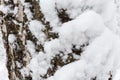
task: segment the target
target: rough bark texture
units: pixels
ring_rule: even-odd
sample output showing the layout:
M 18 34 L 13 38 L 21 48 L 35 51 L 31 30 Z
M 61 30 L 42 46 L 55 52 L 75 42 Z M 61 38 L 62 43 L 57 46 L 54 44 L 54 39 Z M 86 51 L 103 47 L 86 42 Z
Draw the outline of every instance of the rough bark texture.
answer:
M 26 68 L 26 67 L 30 62 L 31 58 L 32 60 L 31 54 L 26 48 L 26 42 L 27 40 L 31 40 L 35 45 L 36 52 L 40 52 L 40 51 L 44 52 L 44 48 L 42 44 L 37 44 L 38 39 L 32 34 L 28 27 L 28 24 L 29 22 L 26 16 L 27 14 L 24 13 L 24 6 L 22 5 L 20 0 L 17 1 L 17 3 L 14 2 L 14 0 L 9 0 L 7 1 L 1 0 L 0 4 L 4 4 L 6 6 L 10 6 L 10 10 L 13 10 L 16 6 L 18 9 L 17 14 L 11 13 L 13 12 L 7 12 L 9 13 L 5 14 L 2 12 L 0 12 L 1 22 L 0 21 L 0 26 L 2 31 L 4 44 L 6 51 L 7 56 L 7 61 L 6 65 L 8 70 L 9 75 L 9 79 L 12 80 L 32 80 L 32 75 L 31 77 L 32 72 L 33 71 L 29 70 L 29 75 L 25 75 L 23 76 L 20 71 L 21 69 Z M 50 38 L 54 39 L 59 37 L 57 33 L 55 33 L 51 32 L 52 28 L 49 22 L 45 20 L 44 14 L 42 13 L 39 5 L 37 1 L 38 0 L 25 0 L 25 2 L 30 4 L 31 5 L 29 8 L 31 11 L 33 16 L 33 20 L 37 20 L 41 22 L 45 27 L 44 32 L 47 38 L 46 37 L 46 41 L 48 41 L 52 39 Z M 74 52 L 72 53 L 69 53 L 66 62 L 63 61 L 61 57 L 65 55 L 56 55 L 51 61 L 51 63 L 52 67 L 48 69 L 46 74 L 42 75 L 43 76 L 39 75 L 43 78 L 46 78 L 54 74 L 56 70 L 57 70 L 59 66 L 61 67 L 67 64 L 76 60 L 75 58 L 74 60 L 73 54 L 74 53 L 75 54 L 80 55 L 81 51 L 82 53 L 82 48 L 80 49 L 76 49 L 74 45 L 72 51 Z M 66 10 L 63 9 L 59 10 L 56 9 L 58 13 L 58 16 L 61 22 L 63 23 L 71 20 L 68 15 L 67 13 L 66 15 Z M 12 43 L 10 43 L 8 39 L 10 34 L 14 34 L 16 38 L 16 40 Z M 60 54 L 63 54 L 63 52 L 60 52 Z M 83 46 L 84 48 L 84 45 Z

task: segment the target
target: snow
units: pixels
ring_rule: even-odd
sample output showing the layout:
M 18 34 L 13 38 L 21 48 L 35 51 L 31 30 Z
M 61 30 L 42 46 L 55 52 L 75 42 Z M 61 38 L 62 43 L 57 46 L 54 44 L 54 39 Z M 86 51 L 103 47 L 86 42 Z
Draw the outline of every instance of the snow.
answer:
M 84 43 L 82 42 L 81 41 L 81 37 L 82 39 L 86 39 L 83 37 L 85 36 L 89 38 L 91 37 L 93 38 L 99 35 L 100 35 L 104 28 L 103 20 L 102 20 L 101 16 L 100 16 L 93 11 L 87 11 L 83 14 L 82 14 L 76 18 L 77 19 L 71 21 L 64 24 L 63 25 L 60 30 L 60 35 L 61 39 L 64 38 L 71 38 L 69 39 L 65 39 L 69 41 L 70 40 L 74 41 L 77 43 L 72 43 L 72 42 L 70 43 L 75 44 Z M 84 35 L 82 35 L 80 34 L 84 33 Z M 87 41 L 86 40 L 82 40 L 83 41 Z M 96 24 L 93 23 L 96 22 Z M 72 30 L 74 29 L 75 31 Z M 76 42 L 77 40 L 78 42 Z M 72 35 L 74 36 L 71 36 Z
M 46 73 L 46 69 L 49 68 L 47 66 L 48 64 L 44 61 L 39 61 L 39 57 L 40 57 L 42 56 L 37 56 L 32 59 L 30 65 L 29 63 L 30 66 L 29 67 L 33 72 L 32 77 L 33 75 L 33 80 L 39 80 L 40 76 L 39 74 L 41 74 L 41 75 Z
M 84 70 L 84 68 L 86 67 L 86 63 L 85 62 L 81 60 L 80 62 L 75 62 L 70 64 L 70 65 L 68 64 L 68 66 L 64 66 L 63 68 L 57 71 L 53 80 L 61 80 L 62 79 L 62 80 L 73 80 L 73 79 L 76 80 L 75 77 L 77 78 L 76 76 L 73 75 L 75 75 L 78 74 L 78 71 L 77 70 L 79 70 L 79 69 Z M 85 76 L 80 74 L 79 75 L 81 75 L 81 79 L 84 79 L 84 78 L 82 78 L 82 76 Z M 61 74 L 66 73 L 62 77 Z M 69 77 L 66 77 L 66 76 L 69 76 Z M 81 63 L 79 64 L 79 63 Z M 80 65 L 80 66 L 79 66 Z M 74 67 L 74 68 L 73 67 Z M 71 74 L 72 74 L 72 75 Z M 79 77 L 80 77 L 80 76 Z M 49 79 L 48 80 L 49 80 Z
M 9 80 L 8 77 L 8 72 L 6 66 L 6 53 L 3 42 L 2 38 L 2 34 L 0 30 L 0 79 L 3 80 Z
M 31 54 L 31 55 L 33 58 L 36 52 L 35 51 L 35 46 L 33 42 L 29 40 L 28 39 L 26 43 L 28 44 L 26 46 L 28 50 Z
M 30 7 L 31 7 L 30 4 L 26 3 L 23 4 L 25 8 L 24 11 L 24 13 L 28 14 L 26 15 L 28 20 L 31 21 L 33 17 L 32 12 L 31 14 Z
M 15 42 L 16 38 L 14 34 L 9 34 L 8 39 L 9 43 L 11 43 L 11 44 Z
M 9 9 L 9 7 L 4 5 L 5 4 L 1 4 L 0 7 L 0 12 L 1 10 L 4 14 L 8 13 Z
M 119 68 L 116 72 L 114 78 L 113 76 L 113 80 L 120 80 L 120 70 Z
M 104 27 L 101 29 L 101 35 L 97 35 L 97 37 L 93 39 L 92 40 L 92 41 L 82 54 L 81 59 L 73 63 L 67 65 L 62 68 L 56 72 L 54 76 L 51 78 L 49 79 L 52 80 L 74 80 L 72 79 L 77 80 L 84 80 L 93 78 L 97 76 L 97 79 L 100 80 L 107 80 L 109 77 L 109 75 L 108 75 L 111 70 L 114 74 L 115 69 L 116 70 L 120 67 L 120 63 L 117 61 L 119 61 L 119 57 L 116 56 L 120 56 L 119 51 L 120 53 L 120 48 L 119 50 L 120 44 L 120 40 L 119 36 L 118 36 L 106 27 Z M 99 18 L 95 19 L 96 20 L 96 24 L 92 23 L 91 24 L 93 25 L 89 26 L 89 24 L 86 30 L 88 31 L 88 34 L 90 30 L 88 29 L 92 29 L 95 31 L 93 32 L 98 32 L 96 31 L 98 30 L 93 28 L 99 27 L 101 27 L 102 26 L 98 26 L 94 27 L 94 25 L 98 24 L 102 24 L 104 26 L 103 23 L 99 23 Z M 84 17 L 84 20 L 82 19 L 84 22 L 85 18 L 87 21 L 87 18 Z M 86 14 L 82 13 L 87 16 L 87 14 L 85 13 Z M 80 30 L 82 28 L 79 28 L 79 32 Z M 90 39 L 93 37 L 88 38 Z M 75 29 L 73 32 L 75 31 L 76 33 Z M 66 32 L 69 33 L 69 32 L 70 31 Z M 96 33 L 93 34 L 96 35 Z M 67 36 L 65 37 L 70 37 L 68 36 Z M 64 72 L 65 74 L 65 75 L 63 74 Z M 89 11 L 88 13 L 90 14 Z M 90 18 L 88 17 L 89 20 Z M 70 26 L 69 28 L 71 28 Z M 78 35 L 77 33 L 76 35 Z M 49 80 L 48 78 L 47 80 Z M 98 20 L 98 23 L 97 21 Z M 99 28 L 98 29 L 100 30 Z M 71 34 L 71 31 L 70 32 Z M 79 42 L 79 39 L 78 40 Z M 77 76 L 79 77 L 76 77 Z
M 77 61 L 69 64 L 56 71 L 55 75 L 47 79 L 48 80 L 87 80 L 92 78 L 97 77 L 97 80 L 107 80 L 110 76 L 110 71 L 114 76 L 113 80 L 120 80 L 118 79 L 117 79 L 119 75 L 119 66 L 120 68 L 119 58 L 116 56 L 120 56 L 119 54 L 120 50 L 119 49 L 120 45 L 120 41 L 119 34 L 118 35 L 115 33 L 119 33 L 120 28 L 119 27 L 117 24 L 116 13 L 116 7 L 115 2 L 114 4 L 112 0 L 102 0 L 104 1 L 97 0 L 95 3 L 95 0 L 89 0 L 86 5 L 92 6 L 95 7 L 91 10 L 93 11 L 86 11 L 80 15 L 78 16 L 73 20 L 63 24 L 62 25 L 59 29 L 59 39 L 56 39 L 46 43 L 45 48 L 46 53 L 49 53 L 48 57 L 53 56 L 55 56 L 58 51 L 62 51 L 60 50 L 71 52 L 72 45 L 77 45 L 79 46 L 85 43 L 89 42 L 89 46 L 85 48 L 85 51 L 81 54 L 83 54 L 80 59 L 80 60 Z M 69 11 L 68 6 L 72 6 L 69 4 L 74 4 L 74 1 L 67 1 L 66 3 L 66 0 L 62 1 L 60 0 L 55 1 L 59 4 L 56 6 L 62 8 L 60 7 L 67 8 Z
M 18 8 L 19 7 L 15 7 L 14 10 L 14 14 L 17 14 Z
M 30 20 L 29 27 L 29 28 L 33 35 L 43 44 L 45 39 L 46 38 L 44 33 L 42 32 L 44 29 L 44 27 L 41 22 L 36 20 L 32 20 L 31 22 Z
M 114 23 L 115 27 L 112 25 L 111 25 L 110 21 L 113 21 L 114 17 L 108 14 L 110 12 L 116 12 L 114 11 L 109 10 L 103 13 L 105 13 L 106 14 L 101 14 L 95 11 L 86 11 L 79 16 L 73 20 L 63 24 L 59 31 L 59 44 L 63 44 L 67 50 L 71 49 L 72 48 L 72 44 L 75 45 L 80 45 L 89 41 L 89 45 L 82 54 L 83 54 L 80 59 L 80 60 L 77 61 L 69 64 L 56 71 L 55 75 L 47 79 L 48 80 L 87 80 L 92 78 L 97 77 L 98 80 L 107 80 L 110 76 L 110 72 L 116 77 L 118 74 L 117 69 L 119 69 L 120 65 L 118 56 L 120 56 L 119 54 L 120 50 L 119 51 L 120 43 L 120 39 L 118 34 L 117 36 L 115 31 L 114 33 L 114 28 L 115 30 L 117 25 L 118 24 Z M 48 51 L 46 52 L 50 51 L 50 53 L 55 53 L 53 52 L 60 49 L 55 49 L 59 47 L 51 48 L 53 46 L 48 46 L 50 47 L 49 49 L 47 48 Z M 55 42 L 52 43 L 52 40 L 49 45 L 51 44 L 51 45 L 56 46 L 54 45 L 53 45 Z M 107 21 L 108 21 L 110 25 L 107 25 L 106 26 Z M 110 2 L 110 6 L 115 6 L 111 4 Z M 108 27 L 110 26 L 113 28 L 112 30 L 111 28 Z M 114 13 L 111 15 L 115 15 Z M 105 8 L 108 7 L 107 5 Z M 111 8 L 114 9 L 115 11 L 115 8 Z M 114 74 L 115 72 L 116 74 L 116 75 Z M 105 16 L 107 15 L 108 17 Z M 119 79 L 114 79 L 117 80 Z M 104 16 L 106 17 L 103 17 Z M 82 39 L 84 40 L 81 40 Z M 52 49 L 52 52 L 51 51 Z M 64 73 L 66 74 L 63 74 Z
M 56 0 L 56 5 L 58 9 L 59 11 L 59 9 L 63 9 L 68 10 L 66 11 L 68 15 L 69 13 L 70 18 L 74 18 L 78 16 L 81 12 L 82 11 L 81 8 L 85 5 L 85 1 L 83 0 L 76 0 L 72 1 L 74 0 L 68 0 L 70 1 L 66 0 L 62 1 L 64 0 Z
M 62 51 L 63 47 L 60 43 L 61 42 L 57 39 L 53 40 L 49 42 L 46 42 L 44 46 L 44 49 L 47 54 L 46 53 L 47 60 L 53 59 L 51 58 L 53 57 L 59 53 L 58 51 Z
M 58 25 L 60 24 L 59 21 L 57 14 L 57 11 L 55 9 L 55 0 L 50 1 L 52 0 L 40 0 L 40 4 L 39 2 L 40 6 L 40 7 L 42 11 L 42 12 L 44 15 L 46 19 L 46 21 L 49 21 L 51 26 L 54 27 L 60 26 Z
M 73 56 L 78 60 L 58 68 L 58 70 L 56 70 L 54 75 L 49 77 L 49 75 L 48 75 L 46 80 L 91 80 L 91 79 L 96 77 L 96 80 L 108 80 L 111 74 L 113 78 L 113 80 L 120 80 L 120 48 L 119 50 L 120 44 L 120 0 L 39 0 L 40 10 L 44 15 L 45 21 L 50 23 L 50 27 L 52 27 L 52 32 L 58 31 L 57 32 L 60 38 L 58 38 L 47 40 L 46 34 L 43 31 L 45 30 L 45 26 L 42 22 L 37 20 L 32 20 L 35 18 L 34 17 L 30 9 L 32 5 L 27 2 L 25 4 L 25 0 L 21 0 L 21 2 L 24 7 L 24 13 L 26 14 L 28 21 L 29 22 L 25 23 L 29 28 L 33 35 L 34 38 L 34 36 L 39 40 L 35 43 L 43 45 L 44 49 L 44 51 L 39 51 L 39 52 L 35 50 L 36 46 L 36 44 L 30 40 L 26 40 L 26 49 L 29 51 L 31 59 L 29 64 L 24 67 L 24 68 L 20 70 L 23 77 L 30 75 L 31 75 L 33 80 L 43 80 L 42 76 L 46 74 L 48 69 L 51 68 L 51 59 L 52 59 L 57 55 L 62 55 L 62 58 L 64 62 L 67 58 L 69 53 L 72 53 L 73 44 L 75 47 L 79 49 L 81 45 L 85 44 L 89 44 L 86 46 L 81 54 L 81 56 L 73 54 Z M 6 54 L 2 39 L 2 35 L 0 31 L 0 79 L 3 80 L 9 80 L 8 77 L 8 72 L 6 66 Z M 61 11 L 59 10 L 64 9 L 68 15 L 68 17 L 72 19 L 72 20 L 64 23 L 60 22 L 60 19 L 57 11 Z M 8 6 L 3 5 L 5 4 L 1 4 L 0 7 L 0 11 L 2 11 L 5 15 L 9 12 L 16 14 L 18 10 L 17 11 L 18 7 L 15 7 L 14 10 L 10 10 Z M 13 34 L 9 34 L 8 36 L 8 40 L 10 44 L 14 44 L 16 40 L 16 36 Z M 14 3 L 17 3 L 17 0 L 14 0 Z M 21 64 L 17 63 L 17 67 Z M 20 25 L 20 24 L 14 21 L 15 23 Z M 63 52 L 63 54 L 60 54 L 60 52 Z M 21 26 L 22 28 L 22 23 Z
M 35 54 L 34 52 L 34 57 L 33 55 L 31 61 L 29 65 L 27 65 L 28 69 L 30 69 L 32 71 L 31 75 L 33 76 L 33 80 L 41 80 L 40 74 L 41 76 L 45 74 L 47 69 L 48 69 L 50 65 L 46 60 L 46 55 L 43 54 L 45 53 L 40 52 L 39 54 Z M 25 71 L 26 72 L 29 70 Z M 23 71 L 22 70 L 22 72 L 23 72 Z
M 35 51 L 35 45 L 32 41 L 28 40 L 27 41 L 27 45 L 26 46 L 27 50 L 32 54 L 30 54 L 31 56 L 31 60 L 29 64 L 28 63 L 27 68 L 21 70 L 22 73 L 25 74 L 29 75 L 29 73 L 27 69 L 31 70 L 32 71 L 31 75 L 33 76 L 33 80 L 37 80 L 41 79 L 40 74 L 41 76 L 45 74 L 47 69 L 49 68 L 50 64 L 49 64 L 47 60 L 46 62 L 47 57 L 43 52 L 39 52 L 39 53 Z
M 16 0 L 12 1 L 15 3 L 13 4 L 17 4 L 18 1 Z
M 59 39 L 56 39 L 49 42 L 46 42 L 45 47 L 44 45 L 46 53 L 49 53 L 48 57 L 49 56 L 50 58 L 50 55 L 55 55 L 60 52 L 57 51 L 63 51 L 65 49 L 69 54 L 71 51 L 72 45 L 76 45 L 79 46 L 88 42 L 89 38 L 92 40 L 93 39 L 101 34 L 104 28 L 103 20 L 102 19 L 98 14 L 93 11 L 86 11 L 85 13 L 81 15 L 77 18 L 74 20 L 68 22 L 62 25 L 62 26 L 59 30 Z M 96 24 L 94 25 L 93 25 L 96 20 L 97 20 Z

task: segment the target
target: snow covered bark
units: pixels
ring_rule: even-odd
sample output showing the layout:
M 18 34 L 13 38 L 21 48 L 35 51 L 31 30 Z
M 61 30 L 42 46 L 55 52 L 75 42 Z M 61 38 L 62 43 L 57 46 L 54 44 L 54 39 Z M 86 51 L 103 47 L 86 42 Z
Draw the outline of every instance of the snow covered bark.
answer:
M 119 16 L 120 10 L 120 0 L 1 0 L 0 3 L 0 80 L 113 80 L 119 80 L 120 68 L 119 58 L 120 48 L 119 50 L 120 44 L 120 14 Z
M 4 54 L 3 59 L 5 58 L 4 64 L 6 64 L 7 69 L 8 73 L 6 73 L 6 80 L 7 80 L 8 77 L 11 80 L 38 80 L 42 78 L 42 74 L 43 76 L 46 74 L 49 67 L 49 66 L 44 69 L 46 70 L 40 69 L 43 70 L 39 73 L 36 73 L 36 70 L 40 70 L 38 69 L 42 66 L 36 65 L 41 63 L 38 62 L 36 61 L 33 61 L 35 64 L 36 62 L 35 67 L 32 68 L 32 60 L 36 59 L 40 59 L 35 57 L 38 56 L 38 58 L 40 53 L 41 55 L 44 51 L 43 44 L 44 46 L 45 40 L 50 40 L 50 38 L 54 38 L 58 37 L 57 33 L 51 32 L 50 32 L 52 28 L 50 27 L 49 22 L 45 20 L 43 13 L 41 12 L 39 2 L 38 2 L 35 0 L 32 1 L 28 0 L 23 1 L 19 0 L 4 0 L 0 2 L 0 7 L 1 25 L 0 23 L 1 31 L 1 39 L 3 39 L 3 41 L 6 53 L 5 53 L 1 53 L 2 56 Z M 1 42 L 1 50 L 2 48 L 2 40 Z M 36 67 L 39 67 L 35 70 L 33 69 Z M 31 64 L 30 64 L 30 60 L 31 60 Z M 30 65 L 29 67 L 29 63 Z M 2 68 L 2 66 L 0 67 Z M 2 69 L 0 70 L 2 71 Z M 2 74 L 0 75 L 2 76 Z M 0 78 L 2 79 L 2 77 Z M 37 74 L 39 75 L 36 75 Z

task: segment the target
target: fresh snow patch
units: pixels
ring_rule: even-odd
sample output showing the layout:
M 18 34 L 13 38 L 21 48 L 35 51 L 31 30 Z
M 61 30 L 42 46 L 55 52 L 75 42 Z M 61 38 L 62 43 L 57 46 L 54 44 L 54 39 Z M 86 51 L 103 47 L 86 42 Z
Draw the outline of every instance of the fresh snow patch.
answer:
M 36 20 L 32 20 L 29 24 L 29 28 L 33 35 L 43 44 L 45 40 L 46 37 L 44 33 L 43 34 L 44 27 L 41 22 Z
M 0 79 L 3 80 L 9 80 L 8 77 L 8 72 L 6 66 L 6 60 L 7 62 L 6 57 L 6 53 L 3 42 L 2 38 L 2 34 L 0 30 Z
M 4 5 L 0 5 L 0 11 L 1 11 L 5 14 L 7 14 L 9 10 L 9 7 Z
M 17 39 L 16 38 L 14 34 L 9 34 L 8 39 L 9 43 L 15 43 L 13 42 Z
M 49 0 L 40 0 L 40 4 L 39 2 L 40 6 L 41 9 L 40 9 L 44 15 L 46 19 L 46 21 L 49 21 L 51 26 L 54 27 L 58 27 L 60 23 L 58 22 L 60 22 L 58 17 L 57 12 L 55 8 L 55 1 L 57 0 L 51 0 L 53 1 Z
M 72 63 L 65 66 L 59 70 L 57 71 L 53 77 L 54 78 L 49 80 L 76 80 L 80 79 L 79 80 L 83 79 L 82 80 L 93 78 L 96 76 L 97 76 L 97 79 L 101 80 L 105 80 L 109 78 L 109 75 L 108 75 L 110 71 L 114 72 L 114 70 L 117 70 L 117 67 L 120 67 L 118 60 L 120 59 L 115 56 L 120 56 L 119 54 L 120 50 L 119 51 L 120 43 L 118 36 L 112 35 L 110 31 L 108 30 L 109 31 L 104 30 L 106 31 L 99 37 L 94 40 L 87 48 L 85 52 L 83 52 L 83 55 L 82 55 L 80 60 Z M 62 73 L 66 73 L 65 75 Z M 102 74 L 101 72 L 102 70 Z

